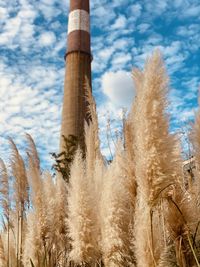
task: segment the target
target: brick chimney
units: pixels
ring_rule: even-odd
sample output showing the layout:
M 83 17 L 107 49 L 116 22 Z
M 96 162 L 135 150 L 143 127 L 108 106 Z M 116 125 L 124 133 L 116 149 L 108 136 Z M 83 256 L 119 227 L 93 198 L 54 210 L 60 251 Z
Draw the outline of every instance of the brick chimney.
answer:
M 62 151 L 64 143 L 62 136 L 68 137 L 70 135 L 74 135 L 80 140 L 84 140 L 84 122 L 86 118 L 87 106 L 87 101 L 85 97 L 85 78 L 87 77 L 91 85 L 91 59 L 90 34 L 90 15 L 89 0 L 70 0 L 70 9 L 68 21 L 68 40 L 67 51 L 65 56 L 66 62 L 65 80 L 64 89 L 64 94 L 62 116 L 61 134 L 60 141 L 60 151 Z

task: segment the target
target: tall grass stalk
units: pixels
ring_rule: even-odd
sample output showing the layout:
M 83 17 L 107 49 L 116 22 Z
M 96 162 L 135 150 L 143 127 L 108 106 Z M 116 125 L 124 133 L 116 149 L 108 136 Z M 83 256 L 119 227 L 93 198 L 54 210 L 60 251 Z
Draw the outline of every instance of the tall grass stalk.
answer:
M 134 266 L 134 259 L 130 257 L 132 256 L 131 249 L 131 235 L 130 231 L 131 215 L 131 201 L 129 192 L 127 188 L 128 179 L 124 171 L 121 167 L 123 158 L 121 156 L 121 149 L 119 144 L 117 150 L 117 155 L 112 163 L 109 167 L 105 175 L 103 191 L 102 197 L 101 212 L 101 216 L 102 224 L 101 228 L 102 236 L 102 250 L 104 262 L 106 266 Z
M 170 186 L 174 185 L 179 166 L 177 165 L 178 160 L 176 156 L 176 143 L 175 136 L 169 133 L 169 119 L 166 113 L 167 104 L 168 80 L 160 54 L 157 50 L 151 58 L 147 60 L 143 73 L 138 70 L 133 70 L 133 78 L 135 82 L 136 91 L 135 112 L 134 120 L 135 130 L 135 145 L 136 149 L 135 154 L 135 174 L 138 187 L 137 192 L 135 220 L 135 235 L 136 251 L 139 267 L 152 266 L 156 266 L 160 256 L 159 247 L 163 245 L 162 239 L 158 240 L 158 244 L 154 238 L 154 234 L 152 230 L 153 209 L 157 207 L 159 201 L 162 197 L 166 197 L 170 190 Z M 157 253 L 155 254 L 156 249 Z
M 3 257 L 3 261 L 4 263 L 7 262 L 7 267 L 9 267 L 9 261 L 10 239 L 10 193 L 9 178 L 8 174 L 7 169 L 3 161 L 3 160 L 0 159 L 0 197 L 1 207 L 3 208 L 3 212 L 6 222 L 7 240 L 7 260 L 4 255 Z M 1 240 L 1 247 L 4 251 L 2 239 Z M 2 254 L 3 256 L 3 251 Z

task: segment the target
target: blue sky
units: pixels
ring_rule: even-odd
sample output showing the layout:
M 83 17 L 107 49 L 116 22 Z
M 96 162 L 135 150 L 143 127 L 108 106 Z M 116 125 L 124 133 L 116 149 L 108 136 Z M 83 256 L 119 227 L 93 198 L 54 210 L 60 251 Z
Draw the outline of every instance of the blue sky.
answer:
M 103 154 L 109 155 L 105 135 L 107 120 L 110 116 L 112 129 L 114 135 L 121 117 L 122 107 L 129 108 L 134 92 L 130 73 L 133 66 L 142 67 L 145 59 L 157 46 L 162 51 L 171 80 L 170 101 L 171 125 L 172 131 L 178 131 L 194 117 L 194 112 L 197 107 L 197 101 L 198 87 L 200 83 L 200 51 L 199 47 L 200 33 L 200 0 L 157 0 L 153 1 L 145 0 L 108 0 L 91 0 L 91 24 L 93 61 L 92 65 L 93 77 L 93 90 L 98 109 Z M 62 103 L 65 64 L 64 57 L 66 46 L 67 30 L 68 0 L 0 0 L 0 151 L 0 156 L 6 160 L 9 156 L 7 137 L 12 137 L 22 152 L 26 146 L 24 133 L 27 132 L 31 134 L 35 141 L 42 159 L 44 169 L 51 164 L 49 153 L 58 150 Z

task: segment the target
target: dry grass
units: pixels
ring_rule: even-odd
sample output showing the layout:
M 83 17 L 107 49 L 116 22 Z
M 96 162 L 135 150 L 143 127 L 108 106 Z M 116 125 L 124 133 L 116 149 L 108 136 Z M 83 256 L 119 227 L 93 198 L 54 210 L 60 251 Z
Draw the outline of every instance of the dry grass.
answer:
M 85 126 L 85 140 L 86 150 L 84 154 L 78 149 L 71 167 L 69 185 L 65 182 L 59 174 L 55 177 L 47 172 L 42 172 L 40 168 L 40 162 L 34 142 L 31 136 L 27 135 L 28 145 L 28 167 L 24 162 L 14 142 L 10 140 L 12 151 L 10 165 L 8 169 L 1 159 L 0 164 L 0 202 L 2 210 L 2 219 L 3 225 L 0 237 L 0 267 L 66 267 L 70 266 L 143 267 L 191 267 L 200 266 L 200 202 L 199 198 L 200 186 L 199 182 L 200 150 L 200 111 L 197 112 L 191 138 L 193 144 L 197 167 L 195 178 L 189 188 L 185 187 L 177 138 L 169 132 L 169 117 L 166 112 L 168 88 L 168 79 L 160 53 L 156 51 L 147 61 L 143 71 L 137 69 L 133 69 L 133 79 L 136 90 L 136 95 L 131 109 L 124 123 L 123 141 L 119 140 L 116 147 L 116 154 L 111 164 L 106 164 L 100 152 L 100 144 L 98 136 L 98 123 L 95 104 L 89 89 L 87 97 L 89 105 L 88 118 L 93 119 L 89 126 Z M 86 88 L 90 86 L 86 83 Z

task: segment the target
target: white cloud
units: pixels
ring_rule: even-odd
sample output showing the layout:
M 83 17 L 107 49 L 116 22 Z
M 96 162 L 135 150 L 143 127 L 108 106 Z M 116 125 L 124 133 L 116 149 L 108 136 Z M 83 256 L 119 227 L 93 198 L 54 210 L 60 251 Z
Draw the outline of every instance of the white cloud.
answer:
M 188 81 L 183 81 L 182 84 L 186 87 L 188 88 L 190 93 L 195 93 L 197 96 L 198 89 L 200 89 L 200 77 L 193 77 L 187 80 Z M 186 96 L 187 98 L 187 95 Z
M 199 16 L 200 12 L 200 5 L 195 5 L 188 7 L 184 9 L 183 13 L 181 15 L 184 17 L 192 17 Z
M 121 71 L 113 72 L 107 72 L 103 75 L 102 80 L 102 90 L 107 97 L 108 97 L 110 102 L 115 105 L 119 107 L 125 107 L 129 106 L 132 101 L 134 93 L 133 81 L 132 80 L 130 73 L 120 70 Z
M 147 23 L 142 23 L 137 26 L 137 31 L 138 29 L 140 33 L 143 33 L 147 31 L 150 27 L 151 26 Z
M 38 42 L 41 47 L 50 46 L 52 46 L 56 41 L 56 37 L 54 33 L 52 32 L 46 32 L 42 33 L 39 37 L 39 38 Z
M 6 8 L 2 7 L 0 7 L 0 20 L 1 22 L 5 20 L 8 16 L 8 12 Z
M 141 16 L 142 6 L 138 3 L 133 5 L 130 7 L 130 11 L 132 15 L 133 13 L 133 19 L 135 20 Z
M 18 16 L 19 17 L 24 20 L 33 21 L 34 21 L 35 17 L 36 19 L 37 13 L 33 8 L 32 6 L 28 5 L 27 5 L 25 6 L 19 11 Z
M 21 19 L 19 17 L 15 17 L 13 18 L 9 18 L 11 19 L 7 20 L 5 26 L 3 27 L 2 34 L 0 34 L 0 45 L 3 45 L 12 44 L 12 42 L 14 38 L 18 33 L 20 28 L 21 23 Z
M 4 15 L 1 19 L 2 27 L 1 25 L 0 41 L 0 45 L 4 46 L 7 48 L 11 49 L 15 49 L 19 47 L 24 51 L 22 52 L 27 52 L 30 45 L 34 43 L 33 41 L 33 37 L 35 32 L 35 28 L 34 21 L 38 14 L 36 10 L 34 9 L 32 5 L 29 4 L 25 1 L 20 1 L 21 6 L 20 4 L 16 9 L 15 11 L 14 5 L 12 10 L 9 4 L 8 4 L 6 8 L 4 8 L 0 7 L 0 16 L 2 9 Z
M 125 16 L 123 15 L 122 15 L 118 16 L 118 17 L 115 21 L 113 25 L 111 27 L 112 30 L 125 28 L 127 21 Z
M 183 4 L 183 0 L 174 0 L 173 3 L 173 5 L 177 8 L 178 8 Z
M 22 135 L 26 132 L 30 133 L 35 140 L 36 144 L 39 148 L 39 152 L 46 150 L 46 153 L 58 151 L 58 146 L 60 126 L 61 104 L 61 95 L 58 95 L 57 88 L 62 84 L 62 80 L 64 77 L 64 70 L 57 69 L 50 65 L 47 67 L 40 65 L 39 66 L 31 65 L 27 66 L 27 73 L 30 73 L 31 75 L 24 73 L 20 75 L 13 69 L 4 64 L 0 64 L 0 97 L 1 101 L 0 112 L 0 136 L 9 136 L 13 137 L 19 147 L 23 147 L 23 140 Z M 4 151 L 8 144 L 4 143 L 0 148 L 0 153 L 1 157 L 5 158 Z M 44 164 L 48 165 L 50 161 Z
M 109 47 L 105 49 L 104 49 L 100 51 L 99 51 L 98 55 L 102 60 L 107 61 L 108 61 L 108 59 L 112 56 L 114 51 L 114 47 Z
M 155 34 L 150 35 L 148 38 L 147 43 L 150 44 L 154 45 L 158 45 L 162 43 L 163 39 L 162 35 L 154 33 Z
M 37 7 L 39 11 L 40 11 L 45 18 L 45 20 L 49 21 L 58 16 L 61 12 L 61 10 L 54 5 L 53 6 L 54 2 L 50 3 L 50 5 L 48 5 L 45 3 L 39 2 L 39 5 Z M 68 11 L 66 7 L 66 12 Z M 66 5 L 67 7 L 67 4 Z
M 99 2 L 95 4 L 93 9 L 91 13 L 91 20 L 94 24 L 95 25 L 101 25 L 101 27 L 105 27 L 104 26 L 109 24 L 114 18 L 115 20 L 116 15 L 113 8 L 108 8 L 108 7 L 103 5 L 103 3 L 98 1 Z
M 191 25 L 183 26 L 178 27 L 177 32 L 177 34 L 184 37 L 186 36 L 188 37 L 196 34 L 200 34 L 200 32 L 199 25 L 197 24 L 189 24 Z
M 152 16 L 156 16 L 162 14 L 166 11 L 169 6 L 167 2 L 167 0 L 161 0 L 163 1 L 157 0 L 152 1 L 146 0 L 144 0 L 144 8 L 146 9 L 147 13 L 147 15 Z
M 131 58 L 132 60 L 130 53 L 125 54 L 124 52 L 118 52 L 120 53 L 116 53 L 113 58 L 112 65 L 113 66 L 112 69 L 117 69 L 125 67 L 130 61 L 131 63 Z

